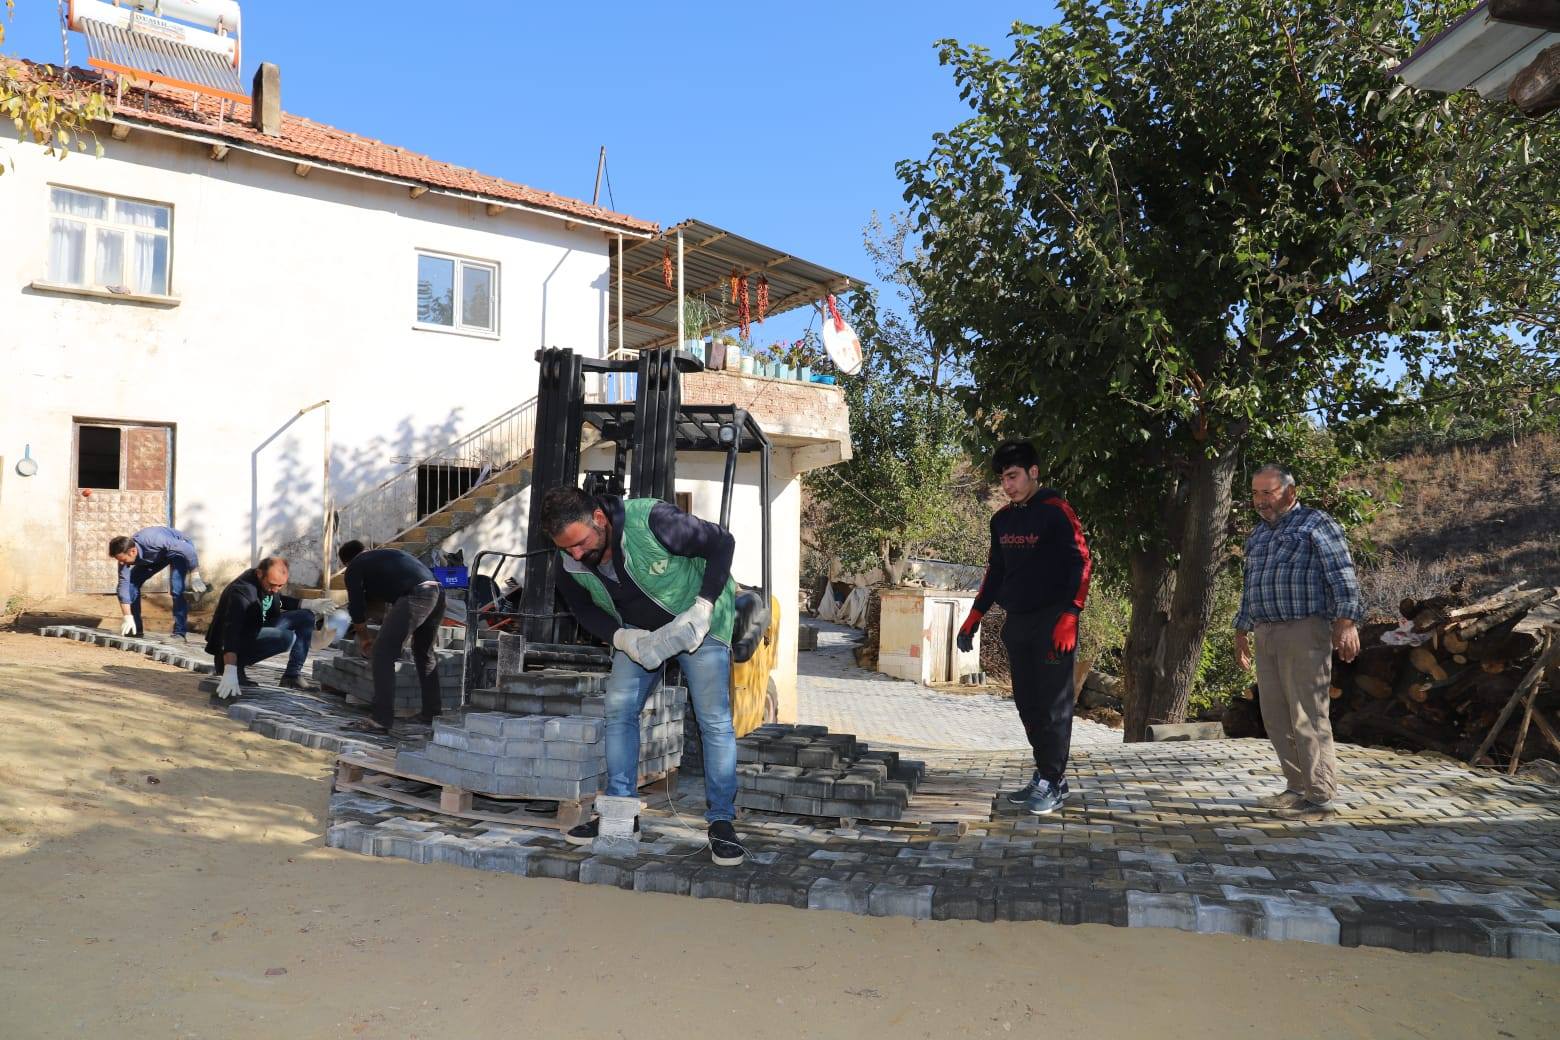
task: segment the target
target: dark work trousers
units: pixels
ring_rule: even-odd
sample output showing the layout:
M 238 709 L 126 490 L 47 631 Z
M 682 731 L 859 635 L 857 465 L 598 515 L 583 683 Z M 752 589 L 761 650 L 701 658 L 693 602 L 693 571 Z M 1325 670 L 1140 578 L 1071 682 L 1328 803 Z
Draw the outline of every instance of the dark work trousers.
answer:
M 423 720 L 430 721 L 442 711 L 442 700 L 434 649 L 436 634 L 444 615 L 446 602 L 444 589 L 436 584 L 416 587 L 395 601 L 387 610 L 372 652 L 374 691 L 371 713 L 376 722 L 388 729 L 394 724 L 395 690 L 395 667 L 409 634 L 412 642 L 412 652 L 421 687 Z
M 1007 651 L 1014 701 L 1033 751 L 1036 768 L 1043 779 L 1058 783 L 1066 774 L 1073 718 L 1075 652 L 1056 654 L 1051 633 L 1062 610 L 1055 608 L 1006 616 L 1001 633 L 1001 639 Z

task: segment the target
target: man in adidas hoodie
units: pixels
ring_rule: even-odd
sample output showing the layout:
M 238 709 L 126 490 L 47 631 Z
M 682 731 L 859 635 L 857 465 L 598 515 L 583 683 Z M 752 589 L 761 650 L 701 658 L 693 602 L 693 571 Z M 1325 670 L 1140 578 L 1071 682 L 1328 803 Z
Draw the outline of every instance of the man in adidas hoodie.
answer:
M 999 445 L 991 465 L 1009 502 L 992 516 L 989 564 L 972 607 L 956 639 L 960 650 L 969 652 L 982 618 L 995 601 L 1007 614 L 1000 635 L 1008 657 L 1014 700 L 1034 755 L 1035 771 L 1028 785 L 1004 796 L 1011 804 L 1024 804 L 1029 812 L 1038 816 L 1055 811 L 1067 796 L 1066 774 L 1074 704 L 1074 663 L 1079 615 L 1085 606 L 1092 566 L 1083 528 L 1071 507 L 1058 492 L 1040 485 L 1038 454 L 1029 442 L 1011 441 Z

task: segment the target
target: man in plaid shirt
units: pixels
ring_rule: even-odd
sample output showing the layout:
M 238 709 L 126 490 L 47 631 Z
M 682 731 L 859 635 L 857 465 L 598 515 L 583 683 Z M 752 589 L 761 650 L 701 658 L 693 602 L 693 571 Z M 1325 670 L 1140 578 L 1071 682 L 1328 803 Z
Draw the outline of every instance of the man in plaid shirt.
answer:
M 1332 652 L 1348 663 L 1360 651 L 1357 622 L 1364 617 L 1357 578 L 1342 527 L 1325 512 L 1299 504 L 1293 476 L 1276 465 L 1260 468 L 1252 479 L 1252 504 L 1262 520 L 1246 541 L 1242 602 L 1235 621 L 1237 660 L 1242 669 L 1252 664 L 1251 635 L 1256 635 L 1256 664 L 1261 715 L 1287 781 L 1285 791 L 1259 799 L 1257 804 L 1294 818 L 1323 819 L 1335 813 L 1335 754 L 1329 715 Z

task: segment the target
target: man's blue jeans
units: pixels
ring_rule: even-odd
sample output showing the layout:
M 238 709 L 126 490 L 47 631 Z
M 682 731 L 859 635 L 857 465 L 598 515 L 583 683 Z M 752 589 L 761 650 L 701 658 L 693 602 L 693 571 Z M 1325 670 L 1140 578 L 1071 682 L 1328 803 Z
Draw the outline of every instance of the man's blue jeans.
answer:
M 315 615 L 311 610 L 300 609 L 281 613 L 275 626 L 262 627 L 237 652 L 239 666 L 244 667 L 285 652 L 290 652 L 284 675 L 299 676 L 308 655 L 315 628 Z
M 708 822 L 734 819 L 736 748 L 730 700 L 731 654 L 729 647 L 715 639 L 707 639 L 695 652 L 678 655 L 676 659 L 685 678 L 702 736 Z M 620 651 L 616 651 L 605 692 L 607 782 L 606 795 L 632 797 L 637 791 L 640 739 L 639 717 L 648 698 L 661 682 L 662 671 L 646 671 Z
M 188 631 L 188 602 L 184 599 L 186 571 L 182 564 L 162 564 L 154 566 L 138 563 L 132 566 L 130 577 L 132 598 L 130 602 L 131 615 L 135 622 L 137 636 L 146 636 L 141 611 L 141 586 L 168 565 L 170 572 L 170 587 L 173 620 L 172 635 L 186 635 Z

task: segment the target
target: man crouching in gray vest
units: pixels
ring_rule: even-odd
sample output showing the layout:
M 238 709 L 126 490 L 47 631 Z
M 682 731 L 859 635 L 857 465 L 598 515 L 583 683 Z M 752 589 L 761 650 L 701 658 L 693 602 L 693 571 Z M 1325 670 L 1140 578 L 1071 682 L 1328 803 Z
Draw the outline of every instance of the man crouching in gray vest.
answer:
M 579 625 L 614 649 L 605 695 L 607 783 L 606 796 L 637 797 L 640 712 L 662 678 L 663 662 L 675 659 L 685 677 L 702 736 L 709 844 L 715 865 L 736 866 L 746 857 L 733 826 L 736 785 L 736 749 L 730 696 L 736 588 L 730 572 L 736 542 L 729 532 L 654 498 L 593 497 L 574 487 L 549 489 L 541 504 L 540 525 L 557 547 L 567 579 L 558 584 Z M 566 839 L 576 845 L 592 844 L 600 829 L 599 817 L 568 831 Z

